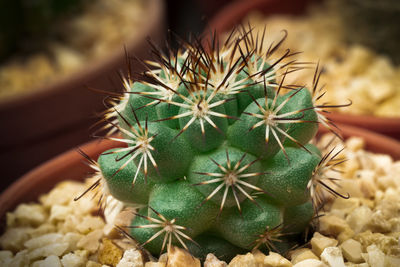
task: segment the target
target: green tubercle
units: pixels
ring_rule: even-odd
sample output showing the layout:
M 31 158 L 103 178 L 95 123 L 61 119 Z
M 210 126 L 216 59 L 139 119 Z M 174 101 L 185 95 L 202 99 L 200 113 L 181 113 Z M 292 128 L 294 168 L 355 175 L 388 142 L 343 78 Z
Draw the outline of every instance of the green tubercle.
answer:
M 188 94 L 187 90 L 182 83 L 177 89 L 172 89 L 176 91 L 175 92 L 171 90 L 167 90 L 167 94 L 165 98 L 167 99 L 166 102 L 159 102 L 155 107 L 158 117 L 164 124 L 173 129 L 179 129 L 179 120 L 175 119 L 169 119 L 178 115 L 180 108 L 179 106 L 175 104 L 175 105 L 168 101 L 172 101 L 173 103 L 181 103 L 185 100 L 181 96 L 186 97 Z
M 289 116 L 286 118 L 298 118 L 296 123 L 294 123 L 287 125 L 288 133 L 296 142 L 290 139 L 286 139 L 284 145 L 297 146 L 298 148 L 299 144 L 304 145 L 308 143 L 316 134 L 318 130 L 318 116 L 315 110 L 313 105 L 312 96 L 309 90 L 304 88 L 302 89 L 298 89 L 293 92 L 289 92 L 283 96 L 283 99 L 289 99 L 288 103 L 282 109 L 282 113 L 289 112 L 298 111 L 297 113 Z
M 309 225 L 311 221 L 315 215 L 314 209 L 311 201 L 307 202 L 299 205 L 287 207 L 284 212 L 284 224 L 286 225 L 285 232 L 293 234 L 297 234 L 303 232 Z
M 202 262 L 206 260 L 207 255 L 210 253 L 214 254 L 218 259 L 227 262 L 231 261 L 236 255 L 241 254 L 245 254 L 246 250 L 238 247 L 230 243 L 223 238 L 219 237 L 212 233 L 205 233 L 196 237 L 194 240 L 197 244 L 190 242 L 188 244 L 188 248 L 192 255 L 200 259 Z
M 227 101 L 218 98 L 214 92 L 208 94 L 201 91 L 197 92 L 192 92 L 188 98 L 190 101 L 186 107 L 181 107 L 178 115 L 180 128 L 183 136 L 194 149 L 202 152 L 206 152 L 216 148 L 222 144 L 226 137 L 226 133 L 228 126 L 228 118 L 223 104 Z
M 210 251 L 222 259 L 230 260 L 235 254 L 254 249 L 262 249 L 284 251 L 288 250 L 307 227 L 316 210 L 324 201 L 323 189 L 337 196 L 347 198 L 325 184 L 337 182 L 327 174 L 343 161 L 334 151 L 323 157 L 317 147 L 308 143 L 316 136 L 318 116 L 316 112 L 330 105 L 315 106 L 315 85 L 313 89 L 314 99 L 308 90 L 285 81 L 286 76 L 301 69 L 301 64 L 292 58 L 297 53 L 286 50 L 277 52 L 287 36 L 285 30 L 281 40 L 265 45 L 261 40 L 265 34 L 253 36 L 252 28 L 242 27 L 238 32 L 239 38 L 232 37 L 222 45 L 215 38 L 209 43 L 197 39 L 193 45 L 179 40 L 186 50 L 163 52 L 152 46 L 155 61 L 149 62 L 146 71 L 128 77 L 139 77 L 138 81 L 124 80 L 126 90 L 120 102 L 108 110 L 103 120 L 109 122 L 117 135 L 108 134 L 105 138 L 121 143 L 121 147 L 103 153 L 92 167 L 106 181 L 109 194 L 128 204 L 135 203 L 143 206 L 128 227 L 131 236 L 152 253 L 159 256 L 171 244 L 185 248 L 203 259 Z M 320 77 L 316 74 L 313 84 Z
M 216 222 L 216 228 L 219 235 L 231 243 L 239 247 L 250 250 L 257 246 L 260 238 L 267 229 L 271 229 L 279 225 L 283 222 L 283 210 L 263 197 L 261 196 L 257 198 L 257 204 L 247 199 L 242 203 L 242 213 L 239 213 L 237 209 L 234 207 L 224 211 Z
M 135 226 L 131 230 L 131 234 L 142 244 L 148 242 L 147 249 L 154 253 L 160 252 L 166 246 L 163 246 L 164 238 L 168 239 L 171 234 L 171 241 L 185 247 L 187 242 L 193 242 L 192 238 L 206 231 L 213 223 L 218 211 L 217 206 L 211 203 L 206 203 L 202 204 L 203 196 L 191 185 L 185 181 L 179 181 L 169 184 L 160 184 L 155 187 L 150 196 L 149 203 L 149 209 L 145 209 L 141 210 L 140 214 L 150 217 L 154 219 L 148 219 L 138 216 L 134 220 L 131 226 Z M 163 235 L 152 240 L 151 238 L 158 232 L 164 229 Z M 145 226 L 156 223 L 160 227 Z
M 119 117 L 119 123 L 121 127 L 125 128 L 129 128 L 125 120 L 127 120 L 131 126 L 136 124 L 136 118 L 140 121 L 146 120 L 150 121 L 158 119 L 154 104 L 158 102 L 146 97 L 141 94 L 145 94 L 149 92 L 156 92 L 151 87 L 140 82 L 134 82 L 130 90 L 128 102 L 124 108 L 120 113 L 123 118 Z M 151 96 L 150 94 L 146 96 Z
M 210 201 L 219 206 L 221 210 L 225 207 L 229 207 L 237 205 L 240 209 L 240 203 L 246 198 L 254 199 L 250 195 L 255 191 L 263 191 L 255 186 L 261 174 L 262 176 L 262 169 L 261 165 L 253 155 L 244 152 L 232 147 L 225 146 L 209 154 L 199 156 L 194 159 L 188 174 L 187 181 L 195 186 L 204 195 L 204 201 Z
M 169 219 L 178 218 L 178 223 L 188 228 L 187 233 L 194 237 L 205 231 L 210 227 L 217 215 L 218 209 L 216 205 L 210 202 L 204 203 L 203 202 L 204 197 L 197 189 L 186 181 L 179 181 L 169 184 L 160 184 L 155 187 L 150 196 L 149 202 L 149 206 L 155 209 Z
M 145 179 L 145 175 L 137 170 L 136 166 L 133 161 L 129 162 L 124 168 L 123 166 L 129 159 L 128 157 L 124 157 L 125 153 L 121 152 L 117 153 L 117 149 L 112 149 L 102 153 L 99 158 L 98 161 L 102 175 L 106 181 L 108 189 L 115 198 L 121 201 L 132 204 L 146 204 L 148 201 L 149 195 L 154 186 L 153 182 Z M 133 183 L 135 175 L 137 175 L 135 182 Z
M 230 144 L 256 156 L 265 159 L 271 157 L 279 151 L 279 142 L 283 143 L 283 136 L 278 132 L 277 127 L 284 132 L 284 129 L 282 125 L 275 124 L 274 122 L 269 120 L 268 116 L 270 108 L 273 104 L 273 100 L 266 98 L 259 98 L 250 104 L 245 110 L 239 118 L 241 119 L 228 128 L 228 139 Z M 277 140 L 276 138 L 272 131 L 276 132 Z M 266 108 L 266 103 L 267 101 L 268 108 Z
M 285 147 L 286 155 L 281 151 L 277 153 L 274 157 L 263 162 L 263 169 L 267 171 L 258 181 L 257 185 L 271 195 L 268 196 L 281 205 L 286 206 L 300 205 L 310 199 L 310 195 L 307 189 L 307 186 L 313 171 L 318 164 L 321 158 L 319 154 L 315 154 L 315 152 L 309 152 L 301 148 Z M 314 145 L 309 144 L 305 146 L 310 151 L 316 151 L 317 149 Z

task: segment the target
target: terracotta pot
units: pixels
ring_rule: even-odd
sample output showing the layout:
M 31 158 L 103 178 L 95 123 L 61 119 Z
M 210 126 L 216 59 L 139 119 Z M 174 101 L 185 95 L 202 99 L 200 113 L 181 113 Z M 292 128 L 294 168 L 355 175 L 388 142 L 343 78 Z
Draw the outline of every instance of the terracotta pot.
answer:
M 43 164 L 22 177 L 3 192 L 0 196 L 0 214 L 1 226 L 4 226 L 5 215 L 7 211 L 11 211 L 20 203 L 35 201 L 39 195 L 48 192 L 58 183 L 64 180 L 82 180 L 86 177 L 90 169 L 84 162 L 83 157 L 75 150 L 71 150 Z M 385 136 L 359 128 L 343 125 L 339 125 L 342 131 L 342 135 L 346 138 L 353 136 L 358 136 L 365 139 L 367 148 L 369 151 L 391 155 L 395 159 L 400 159 L 400 142 Z M 104 151 L 112 148 L 120 146 L 120 142 L 114 142 L 104 140 L 100 141 L 93 141 L 80 148 L 91 157 L 97 159 L 98 155 Z M 326 133 L 326 129 L 320 129 L 319 134 Z
M 48 192 L 58 183 L 64 180 L 78 180 L 82 181 L 89 173 L 91 169 L 85 162 L 84 158 L 74 149 L 72 149 L 64 153 L 39 166 L 23 176 L 15 182 L 3 192 L 1 193 L 0 200 L 0 233 L 5 225 L 5 216 L 6 212 L 14 209 L 19 203 L 35 201 L 42 194 Z M 83 151 L 93 158 L 97 158 L 99 154 L 111 148 L 118 147 L 121 143 L 105 140 L 96 140 L 86 144 L 81 147 Z
M 215 30 L 218 33 L 230 32 L 231 28 L 238 24 L 252 11 L 262 12 L 267 16 L 277 14 L 303 14 L 308 4 L 312 2 L 316 2 L 319 0 L 301 0 L 297 1 L 293 0 L 254 0 L 252 1 L 237 1 L 223 8 L 210 22 L 206 34 Z M 343 123 L 363 128 L 380 133 L 388 135 L 397 139 L 400 139 L 400 118 L 386 118 L 380 117 L 345 114 L 331 112 L 333 113 L 326 115 L 330 118 L 339 123 Z
M 123 87 L 118 77 L 118 71 L 127 70 L 125 48 L 130 54 L 143 58 L 150 58 L 149 47 L 146 37 L 150 36 L 154 43 L 161 45 L 165 31 L 165 9 L 163 0 L 150 0 L 146 2 L 148 8 L 143 16 L 146 22 L 135 35 L 128 38 L 125 44 L 121 43 L 119 47 L 97 61 L 89 62 L 86 67 L 55 83 L 0 101 L 0 123 L 1 127 L 0 136 L 0 162 L 2 162 L 2 177 L 1 186 L 7 184 L 7 179 L 16 178 L 40 163 L 74 146 L 88 141 L 90 135 L 88 129 L 97 119 L 95 115 L 105 108 L 102 101 L 105 96 L 87 89 L 86 85 L 103 90 L 115 90 Z M 139 70 L 140 63 L 132 66 L 134 70 Z

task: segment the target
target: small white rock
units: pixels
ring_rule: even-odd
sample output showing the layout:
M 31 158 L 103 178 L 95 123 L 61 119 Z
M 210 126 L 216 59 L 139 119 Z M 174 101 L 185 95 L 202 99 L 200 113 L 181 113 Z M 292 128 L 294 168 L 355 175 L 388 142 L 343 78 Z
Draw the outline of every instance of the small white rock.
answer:
M 65 255 L 64 255 L 61 260 L 63 266 L 74 267 L 80 267 L 85 266 L 86 262 L 86 260 L 85 258 L 73 253 L 69 253 Z
M 24 243 L 24 246 L 30 250 L 43 247 L 50 244 L 60 243 L 62 241 L 63 237 L 64 236 L 58 233 L 49 233 L 29 240 Z
M 60 256 L 66 251 L 70 244 L 66 243 L 55 243 L 53 244 L 49 244 L 43 247 L 37 248 L 33 250 L 28 253 L 28 257 L 31 261 L 32 260 L 39 258 L 47 257 L 53 255 Z
M 385 254 L 374 244 L 367 247 L 367 253 L 363 253 L 362 255 L 368 264 L 372 267 L 380 267 L 384 266 L 385 260 Z
M 30 261 L 28 255 L 28 250 L 23 250 L 19 252 L 15 255 L 15 256 L 11 261 L 9 264 L 9 266 L 16 267 L 22 267 L 29 266 Z
M 59 258 L 60 257 L 58 257 L 54 255 L 50 255 L 52 256 L 48 256 L 45 260 L 43 260 L 39 266 L 40 267 L 62 267 L 62 264 Z
M 382 154 L 372 154 L 372 159 L 374 163 L 376 171 L 382 174 L 387 174 L 388 172 L 388 170 L 390 170 L 393 163 L 393 158 L 392 160 L 391 156 Z
M 49 217 L 50 222 L 61 221 L 67 220 L 66 219 L 67 217 L 71 215 L 73 211 L 71 207 L 67 206 L 57 205 L 53 205 L 52 207 L 51 205 L 50 215 L 50 219 Z
M 44 223 L 47 217 L 44 207 L 38 204 L 20 204 L 14 212 L 15 218 L 21 226 L 22 225 L 38 225 Z
M 99 230 L 103 230 L 105 224 L 102 218 L 97 216 L 94 216 L 88 215 L 84 217 L 83 217 L 81 221 L 78 225 L 75 225 L 76 230 L 81 233 L 83 234 L 87 234 L 92 231 L 99 229 Z
M 338 247 L 329 247 L 325 248 L 321 255 L 321 260 L 329 266 L 332 267 L 345 267 L 345 266 L 341 249 Z
M 105 209 L 104 210 L 104 216 L 107 223 L 108 224 L 114 224 L 114 222 L 119 213 L 121 212 L 124 207 L 124 203 L 116 199 L 110 195 L 108 195 L 106 201 L 107 205 Z
M 293 267 L 329 267 L 326 264 L 321 261 L 314 259 L 306 259 L 306 260 L 296 263 L 298 264 L 293 265 Z
M 208 255 L 207 253 L 206 259 L 204 263 L 204 267 L 226 267 L 227 265 L 228 264 L 224 261 L 220 261 L 214 254 L 210 253 Z
M 30 234 L 32 230 L 32 228 L 24 227 L 18 227 L 16 228 L 11 228 L 6 231 L 0 238 L 0 245 L 3 249 L 12 251 L 15 253 L 24 249 L 24 243 L 30 238 Z
M 143 267 L 143 261 L 141 253 L 138 250 L 134 249 L 130 249 L 126 251 L 125 251 L 122 258 L 116 267 Z
M 347 216 L 346 220 L 349 225 L 354 231 L 356 233 L 363 231 L 366 226 L 369 222 L 373 213 L 371 209 L 367 206 L 363 205 L 353 210 L 353 212 Z
M 69 244 L 68 251 L 73 251 L 78 249 L 78 243 L 84 236 L 78 233 L 68 232 L 63 237 L 63 242 L 65 242 Z
M 11 261 L 13 257 L 13 253 L 11 251 L 3 250 L 4 251 L 0 251 L 0 266 L 10 266 L 9 264 Z

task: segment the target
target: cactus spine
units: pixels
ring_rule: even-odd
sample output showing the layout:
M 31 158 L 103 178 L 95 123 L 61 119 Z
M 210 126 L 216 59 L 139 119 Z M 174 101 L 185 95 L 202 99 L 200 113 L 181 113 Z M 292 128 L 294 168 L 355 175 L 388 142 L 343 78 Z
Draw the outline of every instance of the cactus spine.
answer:
M 336 162 L 329 165 L 327 161 L 338 155 L 321 156 L 320 151 L 309 142 L 316 134 L 319 122 L 333 130 L 331 121 L 325 118 L 321 112 L 327 105 L 317 105 L 316 101 L 321 98 L 318 86 L 319 72 L 317 68 L 311 90 L 285 82 L 285 77 L 301 69 L 301 64 L 293 59 L 295 54 L 288 49 L 283 53 L 276 52 L 284 43 L 286 31 L 280 41 L 263 51 L 264 34 L 258 35 L 242 27 L 237 38 L 229 37 L 225 43 L 220 45 L 215 36 L 209 41 L 197 41 L 193 44 L 182 42 L 184 49 L 164 54 L 154 47 L 155 61 L 147 62 L 149 67 L 136 81 L 126 80 L 124 96 L 104 118 L 120 135 L 105 137 L 121 143 L 123 147 L 103 152 L 99 158 L 96 166 L 108 190 L 115 198 L 127 203 L 143 205 L 130 225 L 126 226 L 131 236 L 152 253 L 159 254 L 171 244 L 179 245 L 202 257 L 209 250 L 221 257 L 229 258 L 231 253 L 258 248 L 279 249 L 290 243 L 308 225 L 322 199 L 321 188 L 335 192 L 324 180 L 323 169 L 336 166 Z

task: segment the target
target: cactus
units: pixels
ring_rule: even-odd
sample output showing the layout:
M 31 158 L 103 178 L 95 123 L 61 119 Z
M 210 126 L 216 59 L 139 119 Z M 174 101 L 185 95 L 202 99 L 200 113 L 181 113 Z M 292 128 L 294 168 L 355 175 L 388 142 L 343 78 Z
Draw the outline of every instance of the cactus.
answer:
M 141 205 L 130 225 L 124 226 L 132 237 L 153 254 L 161 253 L 172 244 L 188 249 L 197 256 L 204 257 L 208 250 L 222 257 L 230 257 L 228 251 L 243 251 L 258 248 L 277 250 L 286 247 L 305 229 L 323 200 L 322 188 L 338 196 L 347 197 L 338 193 L 325 180 L 334 181 L 324 174 L 324 170 L 334 168 L 340 161 L 334 152 L 322 157 L 316 146 L 309 143 L 316 134 L 319 121 L 329 127 L 331 122 L 320 113 L 327 105 L 316 105 L 319 74 L 318 66 L 311 91 L 303 87 L 285 83 L 285 76 L 301 69 L 301 64 L 293 59 L 294 54 L 289 49 L 281 55 L 276 54 L 277 48 L 283 45 L 286 34 L 266 51 L 262 50 L 265 31 L 260 37 L 243 27 L 238 39 L 232 34 L 224 44 L 220 45 L 215 35 L 208 43 L 204 40 L 191 44 L 181 41 L 185 49 L 165 54 L 153 47 L 156 60 L 148 63 L 148 68 L 136 81 L 124 80 L 125 90 L 113 108 L 109 109 L 104 118 L 119 134 L 104 137 L 120 143 L 122 147 L 103 152 L 94 164 L 104 186 L 103 192 L 111 194 L 115 198 L 130 205 Z

